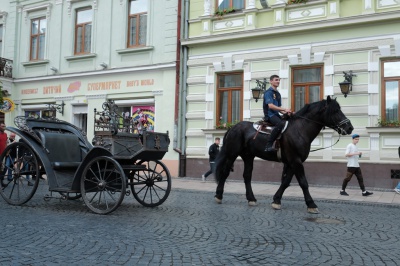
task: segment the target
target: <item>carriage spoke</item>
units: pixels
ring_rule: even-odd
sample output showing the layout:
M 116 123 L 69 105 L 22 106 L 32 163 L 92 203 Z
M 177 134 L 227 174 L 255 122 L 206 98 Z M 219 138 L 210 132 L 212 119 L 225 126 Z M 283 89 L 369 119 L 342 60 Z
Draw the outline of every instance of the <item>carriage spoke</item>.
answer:
M 103 169 L 106 169 L 104 171 L 103 180 L 106 180 L 105 176 L 106 174 L 107 167 L 108 161 L 105 161 L 105 165 Z
M 165 191 L 167 190 L 155 184 L 153 185 L 163 191 Z M 163 180 L 163 182 L 164 182 L 164 181 Z
M 93 171 L 90 167 L 90 170 L 95 178 L 96 178 L 97 182 L 100 182 L 100 180 L 97 176 L 95 172 L 93 172 Z
M 116 201 L 116 200 L 112 194 L 107 190 L 108 195 L 112 198 L 112 200 Z
M 90 198 L 89 202 L 93 202 L 94 199 L 98 193 L 98 191 L 96 192 L 95 193 L 91 199 Z

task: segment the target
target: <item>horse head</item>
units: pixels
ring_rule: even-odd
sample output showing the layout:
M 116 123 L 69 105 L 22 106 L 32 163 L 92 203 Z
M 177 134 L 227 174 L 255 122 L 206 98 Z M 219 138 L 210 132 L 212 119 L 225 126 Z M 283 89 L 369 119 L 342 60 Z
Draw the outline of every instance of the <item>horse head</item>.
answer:
M 349 119 L 345 116 L 341 110 L 340 106 L 336 99 L 332 99 L 329 95 L 326 100 L 326 104 L 324 108 L 325 109 L 324 116 L 324 122 L 326 126 L 331 128 L 338 132 L 338 133 L 342 135 L 346 135 L 351 134 L 354 128 L 353 127 Z

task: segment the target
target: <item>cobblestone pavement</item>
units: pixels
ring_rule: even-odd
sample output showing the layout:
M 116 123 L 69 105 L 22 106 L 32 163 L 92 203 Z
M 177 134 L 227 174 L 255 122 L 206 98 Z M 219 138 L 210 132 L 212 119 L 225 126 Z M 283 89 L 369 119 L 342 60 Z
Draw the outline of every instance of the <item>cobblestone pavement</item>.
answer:
M 258 206 L 252 207 L 248 206 L 244 195 L 236 193 L 226 193 L 223 204 L 215 204 L 211 191 L 199 191 L 180 189 L 173 189 L 167 201 L 161 206 L 154 208 L 145 208 L 135 201 L 132 196 L 126 197 L 121 207 L 111 214 L 103 216 L 90 213 L 81 200 L 68 201 L 52 200 L 47 202 L 42 199 L 47 190 L 47 185 L 35 194 L 33 199 L 23 206 L 12 206 L 0 199 L 0 222 L 2 226 L 0 249 L 0 265 L 399 265 L 400 259 L 399 242 L 400 238 L 399 217 L 400 205 L 375 203 L 331 200 L 321 200 L 317 202 L 321 213 L 317 215 L 307 214 L 304 199 L 293 197 L 283 198 L 282 211 L 274 211 L 270 206 L 272 196 L 258 195 Z

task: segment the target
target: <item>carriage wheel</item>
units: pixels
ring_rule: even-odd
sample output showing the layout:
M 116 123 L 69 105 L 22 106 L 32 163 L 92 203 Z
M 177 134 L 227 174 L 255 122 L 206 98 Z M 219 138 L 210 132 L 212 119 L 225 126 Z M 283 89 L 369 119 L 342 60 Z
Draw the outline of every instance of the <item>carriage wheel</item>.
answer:
M 155 160 L 157 161 L 141 161 L 137 164 L 141 165 L 145 165 L 147 169 L 141 170 L 136 170 L 130 174 L 131 188 L 133 195 L 138 202 L 144 206 L 149 207 L 154 207 L 159 205 L 163 203 L 167 198 L 170 192 L 171 188 L 171 177 L 168 169 L 162 162 Z
M 118 162 L 112 158 L 104 156 L 100 156 L 90 161 L 83 170 L 81 181 L 81 192 L 82 198 L 87 207 L 94 212 L 100 214 L 107 214 L 117 209 L 124 197 L 126 192 L 126 183 L 124 171 Z
M 36 191 L 39 183 L 39 168 L 38 161 L 31 148 L 25 143 L 19 142 L 17 143 L 13 143 L 8 146 L 0 156 L 0 162 L 1 166 L 0 171 L 0 178 L 1 182 L 0 189 L 0 193 L 4 200 L 13 205 L 22 205 L 31 199 Z

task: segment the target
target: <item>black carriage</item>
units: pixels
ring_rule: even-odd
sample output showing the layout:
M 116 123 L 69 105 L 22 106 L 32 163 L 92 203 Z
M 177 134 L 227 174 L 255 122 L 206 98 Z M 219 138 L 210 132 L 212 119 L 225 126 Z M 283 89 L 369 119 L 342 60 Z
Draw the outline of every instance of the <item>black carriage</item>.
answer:
M 6 129 L 15 133 L 20 137 L 19 141 L 8 145 L 0 156 L 1 170 L 0 176 L 1 182 L 0 193 L 4 200 L 13 205 L 21 205 L 30 200 L 35 193 L 40 182 L 48 182 L 50 194 L 45 195 L 45 200 L 56 198 L 71 200 L 82 198 L 86 206 L 92 211 L 99 214 L 107 214 L 117 209 L 123 200 L 125 195 L 132 193 L 136 200 L 144 206 L 153 207 L 162 204 L 167 198 L 171 189 L 171 178 L 168 168 L 160 161 L 168 150 L 169 141 L 168 133 L 149 132 L 141 122 L 118 115 L 116 106 L 113 101 L 108 101 L 103 106 L 103 110 L 99 112 L 95 110 L 95 137 L 90 144 L 84 133 L 77 127 L 67 122 L 56 119 L 41 119 L 18 117 L 14 120 L 17 128 L 10 127 Z

